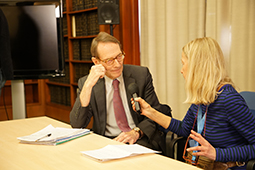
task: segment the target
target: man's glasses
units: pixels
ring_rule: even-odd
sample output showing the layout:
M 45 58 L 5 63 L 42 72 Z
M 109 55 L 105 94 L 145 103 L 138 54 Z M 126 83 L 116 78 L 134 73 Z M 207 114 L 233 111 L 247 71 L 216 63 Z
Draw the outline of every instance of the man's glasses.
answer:
M 103 62 L 107 65 L 109 66 L 113 65 L 115 60 L 117 60 L 120 64 L 122 62 L 125 56 L 125 53 L 123 52 L 119 54 L 116 56 L 117 57 L 107 59 L 105 60 L 101 60 L 99 57 L 98 59 Z

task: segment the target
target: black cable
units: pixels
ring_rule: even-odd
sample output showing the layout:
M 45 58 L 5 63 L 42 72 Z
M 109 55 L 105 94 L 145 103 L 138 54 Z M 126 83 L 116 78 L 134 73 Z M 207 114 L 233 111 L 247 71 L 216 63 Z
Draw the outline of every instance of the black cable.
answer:
M 113 30 L 115 29 L 116 25 L 110 24 L 110 35 L 114 36 L 113 35 Z

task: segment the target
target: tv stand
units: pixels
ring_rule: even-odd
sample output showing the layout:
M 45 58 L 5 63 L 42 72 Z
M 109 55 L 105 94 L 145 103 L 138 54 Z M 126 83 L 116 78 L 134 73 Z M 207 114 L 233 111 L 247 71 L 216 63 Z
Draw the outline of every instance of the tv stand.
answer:
M 12 103 L 12 109 L 13 119 L 22 119 L 26 118 L 26 108 L 25 95 L 24 80 L 13 80 L 11 81 L 11 85 Z

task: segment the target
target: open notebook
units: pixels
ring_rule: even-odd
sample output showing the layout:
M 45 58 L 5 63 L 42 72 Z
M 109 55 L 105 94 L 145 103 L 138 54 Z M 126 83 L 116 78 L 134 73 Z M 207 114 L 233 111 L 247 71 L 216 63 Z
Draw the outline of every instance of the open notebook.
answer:
M 72 128 L 74 129 L 69 128 L 53 127 L 52 125 L 48 125 L 48 126 L 41 130 L 30 135 L 16 138 L 20 140 L 20 143 L 32 144 L 49 145 L 56 145 L 75 139 L 88 134 L 90 133 L 90 130 L 88 129 L 78 129 Z

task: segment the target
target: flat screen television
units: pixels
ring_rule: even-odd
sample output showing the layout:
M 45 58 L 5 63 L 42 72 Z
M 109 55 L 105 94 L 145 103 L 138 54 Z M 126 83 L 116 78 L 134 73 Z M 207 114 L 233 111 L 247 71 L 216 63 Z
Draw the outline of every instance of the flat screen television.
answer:
M 0 6 L 7 19 L 9 27 L 10 36 L 11 40 L 11 52 L 13 65 L 14 75 L 14 79 L 35 79 L 48 78 L 63 73 L 64 66 L 63 49 L 63 38 L 61 24 L 61 18 L 58 18 L 55 13 L 56 7 L 55 5 L 25 5 L 21 6 Z

